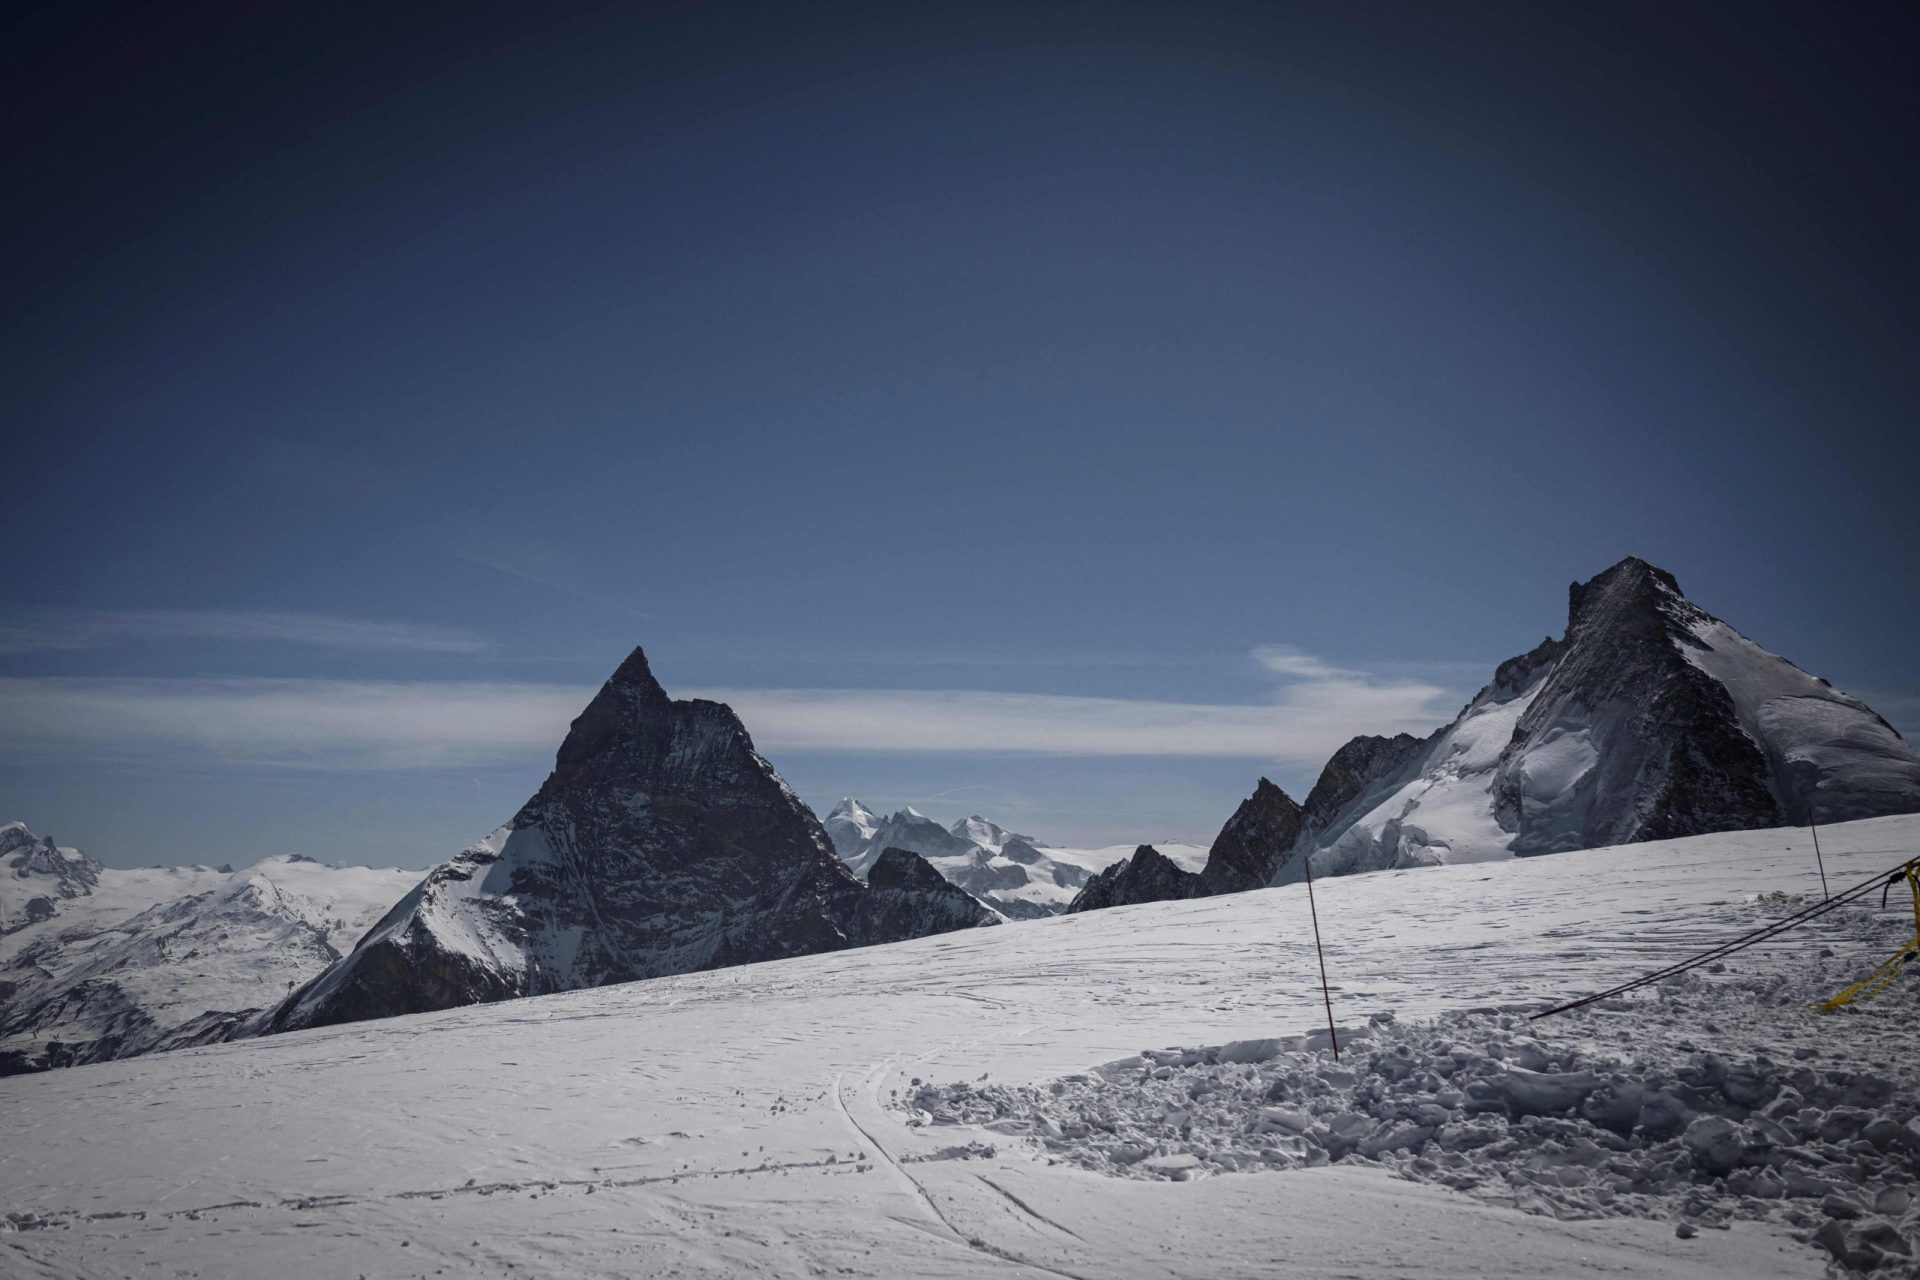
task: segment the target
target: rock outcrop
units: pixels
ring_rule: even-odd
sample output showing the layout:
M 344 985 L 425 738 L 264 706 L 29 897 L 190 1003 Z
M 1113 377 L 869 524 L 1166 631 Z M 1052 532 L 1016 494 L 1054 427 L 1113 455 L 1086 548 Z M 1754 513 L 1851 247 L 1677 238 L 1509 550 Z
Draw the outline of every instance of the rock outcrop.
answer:
M 1187 871 L 1149 845 L 1140 845 L 1129 860 L 1116 864 L 1093 876 L 1075 898 L 1068 910 L 1073 913 L 1159 901 L 1182 900 L 1209 896 L 1200 875 Z
M 869 871 L 866 893 L 860 897 L 847 925 L 849 939 L 858 946 L 902 941 L 960 929 L 1001 924 L 1001 917 L 950 882 L 919 855 L 905 849 L 887 848 L 874 862 Z
M 1253 794 L 1239 806 L 1215 839 L 1200 878 L 1206 894 L 1228 893 L 1267 886 L 1301 835 L 1306 819 L 1306 811 L 1273 782 L 1260 777 Z

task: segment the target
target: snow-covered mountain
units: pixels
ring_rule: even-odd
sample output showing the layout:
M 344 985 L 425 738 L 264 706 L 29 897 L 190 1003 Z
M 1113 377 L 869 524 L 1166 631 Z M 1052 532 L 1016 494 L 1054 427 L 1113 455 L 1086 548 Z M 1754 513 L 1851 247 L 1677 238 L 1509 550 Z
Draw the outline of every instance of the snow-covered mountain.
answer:
M 433 871 L 368 933 L 354 951 L 296 993 L 249 1032 L 325 1025 L 828 951 L 999 921 L 955 888 L 900 869 L 870 890 L 836 856 L 826 831 L 758 752 L 732 709 L 714 701 L 669 699 L 636 648 L 574 721 L 545 784 L 510 822 Z
M 829 814 L 825 824 L 837 852 L 855 874 L 864 879 L 883 850 L 897 848 L 916 852 L 947 880 L 1002 915 L 1016 920 L 1063 912 L 1093 876 L 1127 857 L 1134 846 L 1076 849 L 1049 846 L 974 814 L 945 827 L 908 805 L 883 819 L 854 798 L 846 797 Z M 1206 851 L 1176 842 L 1161 846 L 1177 862 L 1198 866 Z
M 23 822 L 16 821 L 0 826 L 0 895 L 0 937 L 54 917 L 64 904 L 91 894 L 98 885 L 103 866 L 79 850 L 56 846 L 50 838 L 36 838 Z
M 844 859 L 867 846 L 881 825 L 882 819 L 853 798 L 847 796 L 828 815 L 823 824 L 836 852 Z
M 296 855 L 272 857 L 241 870 L 195 866 L 125 870 L 105 868 L 84 854 L 36 837 L 20 822 L 0 827 L 0 1075 L 105 1060 L 221 1037 L 226 1029 L 275 1003 L 342 955 L 423 873 L 416 871 L 334 866 Z
M 1336 752 L 1302 807 L 1265 780 L 1217 838 L 1201 876 L 1203 891 L 1217 893 L 1301 879 L 1307 856 L 1316 875 L 1504 858 L 1709 833 L 1920 812 L 1920 756 L 1868 706 L 1773 654 L 1686 600 L 1672 574 L 1631 557 L 1571 591 L 1567 633 L 1504 663 L 1455 720 L 1427 739 L 1360 737 Z M 1139 880 L 1164 898 L 1179 882 L 1160 874 Z M 1078 908 L 1116 904 L 1112 884 Z

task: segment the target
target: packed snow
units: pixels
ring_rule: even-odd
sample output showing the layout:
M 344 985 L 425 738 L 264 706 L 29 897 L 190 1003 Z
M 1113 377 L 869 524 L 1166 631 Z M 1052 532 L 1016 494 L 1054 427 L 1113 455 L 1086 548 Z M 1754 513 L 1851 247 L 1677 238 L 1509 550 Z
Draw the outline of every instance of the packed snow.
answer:
M 1724 971 L 1531 1025 L 1517 1015 L 1667 964 L 1819 892 L 1804 830 L 1710 836 L 1530 859 L 1353 876 L 1315 884 L 1344 1058 L 1326 1053 L 1306 898 L 1300 886 L 1076 915 L 877 947 L 267 1038 L 0 1081 L 9 1155 L 0 1165 L 0 1273 L 36 1277 L 190 1273 L 297 1277 L 501 1274 L 592 1276 L 901 1275 L 1533 1277 L 1595 1270 L 1657 1276 L 1820 1276 L 1835 1258 L 1895 1274 L 1914 1218 L 1897 1200 L 1915 1122 L 1913 980 L 1852 1011 L 1824 1016 L 1806 1006 L 1882 961 L 1911 909 L 1862 904 L 1731 958 Z M 1913 855 L 1920 819 L 1899 817 L 1822 829 L 1828 875 L 1838 889 Z M 1621 1130 L 1636 1085 L 1635 1128 Z

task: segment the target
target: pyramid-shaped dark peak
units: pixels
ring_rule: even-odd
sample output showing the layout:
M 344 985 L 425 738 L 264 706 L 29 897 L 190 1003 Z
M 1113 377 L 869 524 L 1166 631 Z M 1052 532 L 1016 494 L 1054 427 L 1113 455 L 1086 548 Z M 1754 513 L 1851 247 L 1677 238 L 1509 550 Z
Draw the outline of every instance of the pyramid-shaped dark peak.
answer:
M 1303 809 L 1283 790 L 1262 776 L 1252 795 L 1239 806 L 1215 839 L 1201 875 L 1212 893 L 1235 892 L 1265 886 L 1300 834 L 1303 822 Z
M 1301 808 L 1284 790 L 1263 776 L 1259 779 L 1253 792 L 1242 804 L 1228 826 L 1255 821 L 1270 815 L 1297 815 Z
M 625 691 L 630 695 L 650 700 L 667 701 L 667 695 L 652 673 L 643 648 L 637 645 L 615 671 L 607 683 L 608 687 Z
M 1263 775 L 1257 782 L 1255 790 L 1247 803 L 1263 806 L 1280 805 L 1293 807 L 1294 803 L 1284 790 L 1273 783 Z
M 868 886 L 874 889 L 888 888 L 909 889 L 940 893 L 948 886 L 946 880 L 919 854 L 894 846 L 884 849 L 869 871 Z
M 1578 632 L 1638 619 L 1655 619 L 1666 605 L 1685 598 L 1673 574 L 1636 557 L 1628 557 L 1585 583 L 1572 583 L 1569 589 L 1569 640 Z
M 614 672 L 572 724 L 557 754 L 557 767 L 563 770 L 604 754 L 635 736 L 646 723 L 659 722 L 663 714 L 674 704 L 652 673 L 643 650 L 637 646 Z

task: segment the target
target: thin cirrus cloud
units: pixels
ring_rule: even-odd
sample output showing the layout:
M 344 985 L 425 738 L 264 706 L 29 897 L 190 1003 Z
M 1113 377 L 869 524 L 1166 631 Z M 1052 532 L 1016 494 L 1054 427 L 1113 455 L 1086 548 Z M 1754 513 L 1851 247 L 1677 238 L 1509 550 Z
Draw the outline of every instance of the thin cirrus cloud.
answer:
M 454 768 L 551 752 L 591 692 L 574 685 L 242 678 L 0 678 L 0 722 L 7 726 L 0 748 L 14 752 L 71 751 L 129 755 L 189 749 L 232 762 L 324 768 Z
M 449 654 L 478 654 L 490 647 L 482 638 L 455 629 L 410 623 L 271 610 L 37 610 L 0 620 L 0 655 L 96 649 L 142 640 L 226 641 L 248 643 L 281 643 L 341 649 L 407 651 Z
M 12 751 L 195 749 L 229 761 L 320 768 L 446 768 L 542 757 L 552 751 L 593 690 L 560 684 L 244 679 L 0 678 L 0 720 L 9 726 L 4 749 Z M 1169 756 L 1252 758 L 1316 764 L 1356 733 L 1424 732 L 1438 721 L 1447 691 L 1416 681 L 1370 679 L 1290 651 L 1290 669 L 1283 672 L 1256 654 L 1259 664 L 1283 678 L 1266 702 L 1224 704 L 967 690 L 709 689 L 698 693 L 733 705 L 762 749 L 770 752 L 1031 753 L 1072 756 Z

